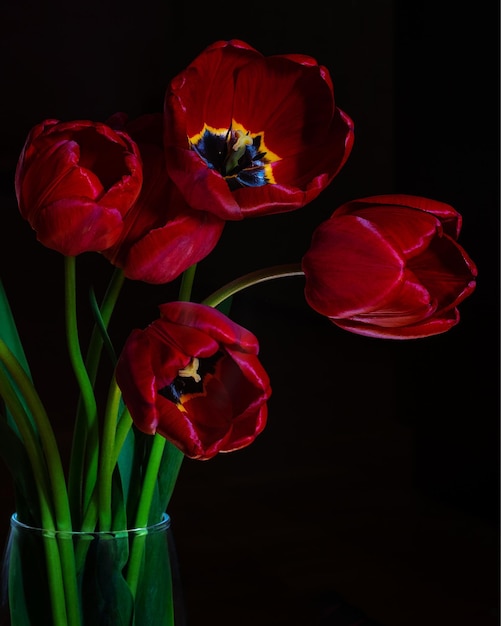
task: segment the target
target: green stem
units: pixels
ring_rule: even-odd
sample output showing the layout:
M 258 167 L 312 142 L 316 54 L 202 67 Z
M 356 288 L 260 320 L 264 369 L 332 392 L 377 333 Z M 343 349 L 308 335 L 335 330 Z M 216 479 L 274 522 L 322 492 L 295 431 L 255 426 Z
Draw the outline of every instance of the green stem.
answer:
M 208 306 L 215 307 L 222 303 L 222 302 L 236 293 L 256 284 L 279 278 L 283 278 L 304 275 L 300 264 L 291 264 L 279 265 L 266 268 L 249 273 L 228 283 L 203 300 L 202 303 Z
M 197 266 L 196 263 L 183 272 L 182 277 L 181 284 L 178 297 L 180 301 L 190 301 L 193 284 Z
M 108 449 L 108 443 L 105 442 L 108 436 L 103 434 L 103 443 L 102 450 L 107 450 L 107 459 L 102 462 L 111 469 L 103 471 L 111 471 L 116 466 L 121 449 L 129 431 L 132 425 L 132 421 L 129 411 L 125 408 L 122 412 L 117 424 L 116 431 L 113 441 L 110 440 L 109 444 L 113 443 L 113 449 Z M 83 517 L 81 527 L 86 531 L 93 531 L 96 527 L 102 505 L 100 501 L 101 496 L 106 503 L 107 501 L 105 485 L 100 480 L 99 489 L 95 488 Z M 76 561 L 77 573 L 82 567 L 88 547 L 88 541 L 78 542 L 76 549 Z M 111 413 L 116 413 L 114 408 Z M 108 508 L 108 504 L 105 504 L 106 508 Z M 100 470 L 100 475 L 102 474 L 102 470 Z
M 28 408 L 36 424 L 46 461 L 52 492 L 54 497 L 57 525 L 59 530 L 71 530 L 71 524 L 64 473 L 55 435 L 44 407 L 33 384 L 20 364 L 4 342 L 0 338 L 0 359 L 8 371 L 26 402 Z
M 82 520 L 85 516 L 85 508 L 82 512 L 82 493 L 85 476 L 84 472 L 85 466 L 84 462 L 87 440 L 87 416 L 84 403 L 80 402 L 77 413 L 74 431 L 69 473 L 69 492 L 70 502 L 73 519 L 84 530 L 92 530 L 94 529 L 84 525 Z M 102 329 L 107 327 L 124 281 L 123 271 L 116 269 L 113 274 L 102 302 L 100 312 L 102 322 L 94 326 L 85 363 L 91 385 L 96 379 L 101 352 L 103 345 L 103 338 Z
M 135 519 L 135 528 L 143 528 L 148 525 L 150 508 L 166 442 L 165 438 L 155 433 L 146 470 Z M 126 579 L 134 598 L 135 596 L 138 583 L 144 544 L 145 535 L 138 535 L 134 537 L 132 545 L 129 559 Z
M 80 425 L 76 434 L 77 427 L 75 426 L 74 442 L 78 442 L 78 454 L 77 452 L 80 474 L 85 478 L 83 483 L 79 481 L 83 491 L 78 490 L 81 495 L 81 506 L 85 509 L 91 496 L 97 478 L 99 442 L 98 436 L 97 407 L 93 386 L 84 363 L 80 347 L 78 330 L 77 315 L 75 263 L 75 257 L 65 257 L 65 312 L 67 345 L 72 366 L 80 391 L 83 404 L 85 420 L 85 429 Z M 75 470 L 75 465 L 70 469 Z M 88 458 L 84 461 L 85 455 Z
M 113 472 L 115 465 L 113 462 L 115 442 L 115 434 L 117 426 L 117 417 L 121 396 L 120 390 L 113 375 L 109 391 L 107 404 L 104 418 L 100 456 L 98 488 L 99 494 L 99 527 L 100 531 L 107 531 L 111 528 L 112 512 L 112 482 Z
M 5 343 L 0 338 L 0 358 L 25 401 L 28 409 L 34 420 L 38 431 L 45 460 L 50 487 L 54 500 L 54 513 L 57 530 L 72 531 L 72 526 L 67 491 L 63 468 L 55 436 L 45 409 L 31 380 L 21 365 Z M 61 562 L 68 616 L 70 626 L 80 624 L 80 619 L 78 608 L 76 578 L 74 555 L 71 545 L 64 541 L 60 545 Z
M 40 505 L 40 522 L 42 529 L 55 530 L 54 514 L 51 506 L 48 482 L 48 473 L 40 446 L 30 420 L 10 381 L 5 374 L 4 370 L 0 368 L 0 395 L 4 400 L 15 422 L 32 468 L 32 473 L 34 478 Z M 51 601 L 53 623 L 57 626 L 63 626 L 67 625 L 65 597 L 64 599 L 61 565 L 57 543 L 49 538 L 44 541 L 47 571 Z
M 94 326 L 86 359 L 86 365 L 89 373 L 89 377 L 93 383 L 96 378 L 100 355 L 104 342 L 103 333 L 107 328 L 120 293 L 125 280 L 122 270 L 116 268 L 109 283 L 99 310 L 101 321 Z
M 48 472 L 40 445 L 36 434 L 30 419 L 17 395 L 13 386 L 4 369 L 0 368 L 0 395 L 4 400 L 8 409 L 12 416 L 17 428 L 30 462 L 33 472 L 33 476 L 35 480 L 35 485 L 39 495 L 41 512 L 45 512 L 45 516 L 41 521 L 44 528 L 51 529 L 55 529 L 53 510 L 51 505 Z M 0 359 L 3 363 L 2 353 L 3 343 L 0 339 Z
M 125 407 L 120 416 L 118 422 L 115 435 L 115 442 L 113 454 L 113 465 L 116 465 L 123 445 L 131 428 L 133 423 L 129 410 Z
M 82 528 L 90 529 L 94 530 L 96 528 L 98 517 L 98 494 L 96 489 L 93 494 L 82 520 Z M 79 572 L 82 570 L 89 547 L 90 543 L 86 540 L 77 540 L 75 550 L 75 555 L 76 571 Z
M 124 408 L 119 418 L 113 443 L 113 451 L 108 450 L 109 462 L 111 469 L 117 465 L 120 452 L 133 423 L 127 408 Z M 96 488 L 86 510 L 82 522 L 82 529 L 89 530 L 95 530 L 99 515 L 100 506 L 99 501 L 100 494 Z M 88 541 L 78 542 L 76 549 L 76 561 L 77 573 L 83 567 L 83 563 L 88 549 Z M 103 449 L 107 448 L 104 442 L 107 436 L 103 436 Z

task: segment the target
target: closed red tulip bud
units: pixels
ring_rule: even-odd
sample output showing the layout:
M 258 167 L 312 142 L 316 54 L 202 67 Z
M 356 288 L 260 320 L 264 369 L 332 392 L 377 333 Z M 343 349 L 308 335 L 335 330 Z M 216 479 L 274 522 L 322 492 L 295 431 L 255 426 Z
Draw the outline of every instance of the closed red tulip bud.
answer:
M 49 119 L 35 126 L 28 135 L 17 165 L 15 180 L 15 188 L 20 212 L 36 232 L 38 240 L 46 246 L 68 256 L 74 256 L 87 251 L 102 251 L 115 243 L 123 229 L 123 219 L 138 197 L 142 183 L 142 168 L 138 149 L 134 142 L 124 133 L 112 130 L 108 125 L 84 120 L 65 122 Z
M 462 225 L 461 215 L 451 206 L 434 200 L 408 195 L 385 195 L 356 200 L 340 206 L 330 218 L 314 231 L 311 245 L 302 262 L 306 279 L 305 297 L 311 307 L 345 330 L 372 337 L 403 339 L 426 337 L 447 331 L 459 322 L 458 305 L 475 290 L 477 267 L 457 241 Z
M 182 72 L 170 82 L 165 98 L 165 141 L 167 165 L 169 173 L 188 203 L 195 209 L 209 211 L 226 220 L 239 220 L 246 217 L 284 212 L 302 207 L 318 196 L 340 171 L 350 154 L 353 143 L 353 121 L 336 106 L 332 81 L 328 70 L 311 57 L 298 54 L 275 55 L 266 57 L 242 40 L 217 41 L 208 47 Z
M 185 302 L 170 302 L 160 307 L 161 317 L 143 330 L 134 330 L 127 340 L 117 363 L 116 379 L 137 429 L 149 434 L 159 433 L 176 446 L 188 457 L 201 460 L 209 459 L 218 453 L 236 450 L 249 445 L 264 428 L 267 420 L 267 401 L 271 394 L 269 379 L 258 358 L 258 341 L 252 333 L 234 322 L 216 309 L 200 304 Z

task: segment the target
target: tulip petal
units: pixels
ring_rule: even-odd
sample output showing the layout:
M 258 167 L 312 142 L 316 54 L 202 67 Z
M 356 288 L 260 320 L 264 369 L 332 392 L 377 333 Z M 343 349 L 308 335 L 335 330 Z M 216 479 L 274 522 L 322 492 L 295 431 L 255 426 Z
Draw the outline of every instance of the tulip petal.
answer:
M 252 354 L 257 354 L 259 347 L 258 341 L 254 334 L 243 327 L 234 323 L 231 319 L 216 309 L 209 308 L 204 305 L 193 303 L 188 306 L 182 302 L 170 302 L 159 306 L 162 318 L 180 326 L 180 330 L 184 327 L 195 328 L 214 338 L 217 342 L 224 343 L 227 350 L 237 346 L 241 351 Z
M 342 320 L 330 320 L 335 324 L 341 328 L 356 334 L 375 338 L 388 339 L 398 339 L 402 340 L 423 338 L 446 332 L 459 323 L 459 313 L 457 309 L 452 309 L 441 316 L 430 318 L 422 323 L 404 326 L 387 327 L 356 322 L 348 319 Z
M 321 77 L 318 66 L 304 66 L 284 57 L 276 56 L 257 60 L 240 68 L 236 75 L 233 119 L 242 124 L 252 133 L 264 132 L 264 140 L 269 149 L 283 158 L 295 155 L 309 145 L 322 145 L 325 140 L 325 129 L 330 126 L 335 110 L 334 101 L 330 87 Z
M 373 310 L 382 302 L 386 301 L 388 295 L 402 284 L 404 269 L 404 262 L 395 249 L 375 230 L 370 222 L 355 216 L 347 216 L 341 218 L 328 220 L 315 230 L 310 249 L 303 258 L 302 266 L 307 280 L 305 290 L 305 296 L 310 305 L 318 311 L 331 317 L 347 317 Z
M 336 210 L 339 215 L 347 213 L 357 212 L 365 208 L 386 206 L 387 207 L 400 207 L 406 209 L 415 209 L 434 216 L 439 219 L 445 232 L 456 241 L 459 236 L 462 224 L 462 216 L 450 205 L 439 201 L 417 196 L 402 194 L 388 194 L 386 195 L 373 196 L 349 202 Z
M 59 199 L 44 207 L 32 220 L 32 226 L 37 234 L 37 239 L 47 247 L 55 250 L 66 256 L 75 256 L 87 251 L 100 251 L 112 245 L 119 237 L 123 224 L 121 213 L 116 209 L 104 207 L 86 198 L 77 198 Z
M 407 269 L 400 284 L 388 294 L 386 300 L 379 303 L 375 309 L 356 315 L 349 315 L 353 321 L 359 321 L 365 324 L 374 324 L 384 327 L 393 327 L 404 326 L 416 323 L 433 315 L 437 308 L 437 301 L 432 298 L 429 292 Z

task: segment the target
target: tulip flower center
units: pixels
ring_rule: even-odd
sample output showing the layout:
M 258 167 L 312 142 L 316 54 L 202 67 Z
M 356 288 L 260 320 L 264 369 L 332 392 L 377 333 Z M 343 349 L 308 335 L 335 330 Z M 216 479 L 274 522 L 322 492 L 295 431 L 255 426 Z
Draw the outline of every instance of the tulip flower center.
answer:
M 218 129 L 205 125 L 200 133 L 189 138 L 191 147 L 207 165 L 211 169 L 217 170 L 225 179 L 232 191 L 242 187 L 255 187 L 270 184 L 275 184 L 272 168 L 272 163 L 279 161 L 280 157 L 267 149 L 264 142 L 264 133 L 251 133 L 234 121 L 229 129 Z
M 205 395 L 205 385 L 215 371 L 217 362 L 223 357 L 223 352 L 218 352 L 212 356 L 205 358 L 192 357 L 188 365 L 180 370 L 174 380 L 168 385 L 158 391 L 158 393 L 175 404 L 180 411 L 186 411 L 183 405 L 189 399 L 197 395 Z

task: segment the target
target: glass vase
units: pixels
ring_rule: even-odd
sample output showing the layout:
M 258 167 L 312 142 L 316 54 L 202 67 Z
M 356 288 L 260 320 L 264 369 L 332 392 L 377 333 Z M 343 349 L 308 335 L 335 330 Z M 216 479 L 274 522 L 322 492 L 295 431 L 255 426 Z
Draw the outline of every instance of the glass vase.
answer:
M 22 524 L 13 513 L 2 564 L 0 598 L 0 626 L 185 626 L 185 622 L 177 559 L 169 515 L 165 514 L 160 522 L 151 526 L 129 530 L 104 532 L 78 532 L 46 530 Z

